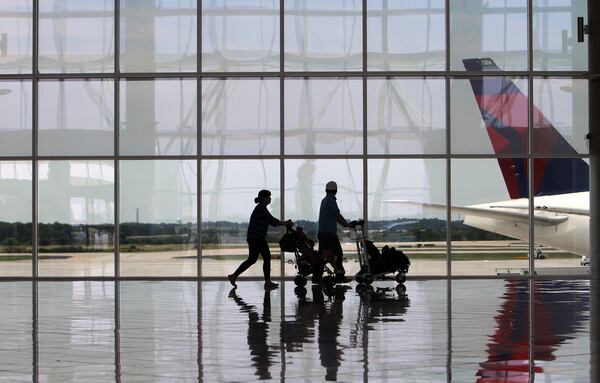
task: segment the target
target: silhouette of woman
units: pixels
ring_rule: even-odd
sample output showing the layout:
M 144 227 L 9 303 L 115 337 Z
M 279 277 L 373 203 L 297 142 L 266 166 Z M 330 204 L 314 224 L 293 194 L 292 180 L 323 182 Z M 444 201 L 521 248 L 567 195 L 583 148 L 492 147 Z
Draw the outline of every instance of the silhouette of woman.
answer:
M 260 253 L 263 259 L 263 272 L 265 280 L 264 289 L 269 289 L 278 288 L 277 284 L 272 282 L 270 278 L 270 264 L 271 256 L 268 244 L 265 238 L 268 230 L 268 225 L 275 226 L 293 225 L 292 220 L 281 221 L 273 217 L 267 209 L 267 207 L 271 202 L 271 192 L 268 190 L 260 190 L 254 201 L 257 204 L 251 215 L 247 233 L 247 241 L 249 249 L 249 256 L 237 269 L 233 274 L 228 275 L 228 279 L 233 286 L 237 287 L 236 282 L 236 278 L 256 262 Z

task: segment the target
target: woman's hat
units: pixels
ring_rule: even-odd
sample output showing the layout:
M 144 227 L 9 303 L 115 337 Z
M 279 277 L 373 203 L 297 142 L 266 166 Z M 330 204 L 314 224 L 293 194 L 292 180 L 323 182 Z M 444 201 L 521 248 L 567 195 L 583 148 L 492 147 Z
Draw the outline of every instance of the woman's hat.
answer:
M 262 198 L 270 197 L 271 196 L 271 192 L 268 190 L 264 189 L 259 191 L 258 195 L 254 200 L 255 203 L 259 203 Z

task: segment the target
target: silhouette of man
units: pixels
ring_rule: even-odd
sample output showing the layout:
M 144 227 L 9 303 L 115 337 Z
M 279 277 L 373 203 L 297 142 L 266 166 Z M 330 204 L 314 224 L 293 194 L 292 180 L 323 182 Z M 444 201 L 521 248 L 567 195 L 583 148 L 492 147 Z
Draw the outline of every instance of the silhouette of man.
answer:
M 325 186 L 326 195 L 321 202 L 319 214 L 318 233 L 319 248 L 318 250 L 321 255 L 325 252 L 331 252 L 334 258 L 334 267 L 336 275 L 336 282 L 346 283 L 350 281 L 345 276 L 345 270 L 343 266 L 343 251 L 337 233 L 337 224 L 341 224 L 344 227 L 350 227 L 349 223 L 341 214 L 336 201 L 337 185 L 334 181 L 330 181 Z M 320 283 L 323 271 L 323 267 L 319 267 L 313 274 L 313 283 Z

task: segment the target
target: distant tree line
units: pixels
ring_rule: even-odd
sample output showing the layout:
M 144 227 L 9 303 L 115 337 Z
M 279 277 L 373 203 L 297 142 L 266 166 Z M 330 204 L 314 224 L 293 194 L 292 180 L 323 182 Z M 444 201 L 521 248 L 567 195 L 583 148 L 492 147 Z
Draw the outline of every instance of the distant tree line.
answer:
M 446 241 L 446 221 L 438 219 L 399 219 L 395 220 L 369 221 L 369 238 L 375 242 L 399 242 Z M 196 242 L 196 225 L 192 223 L 142 223 L 129 222 L 120 224 L 120 244 L 127 245 L 187 244 Z M 39 223 L 38 230 L 40 251 L 44 252 L 43 246 L 62 246 L 64 251 L 88 251 L 93 242 L 93 236 L 102 233 L 112 238 L 115 226 L 111 224 L 89 225 L 74 225 L 56 222 L 52 223 Z M 232 244 L 242 244 L 246 242 L 247 223 L 239 223 L 226 221 L 203 222 L 201 235 L 202 243 L 207 245 Z M 31 252 L 32 223 L 14 222 L 0 222 L 0 251 L 11 252 Z M 501 235 L 468 226 L 461 220 L 451 222 L 451 240 L 503 240 L 508 238 Z M 318 222 L 302 220 L 297 220 L 296 225 L 303 228 L 308 237 L 317 240 Z M 281 229 L 268 231 L 267 240 L 272 243 L 278 242 L 282 234 Z M 339 234 L 346 238 L 348 233 L 340 228 Z M 51 249 L 56 252 L 61 249 Z

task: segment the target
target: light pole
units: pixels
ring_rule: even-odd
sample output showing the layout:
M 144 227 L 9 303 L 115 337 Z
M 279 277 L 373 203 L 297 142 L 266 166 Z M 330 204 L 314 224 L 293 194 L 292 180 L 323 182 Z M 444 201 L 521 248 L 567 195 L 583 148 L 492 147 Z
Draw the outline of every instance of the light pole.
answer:
M 7 41 L 8 41 L 7 37 L 7 33 L 2 33 L 0 36 L 0 56 L 2 57 L 6 57 L 7 55 Z

